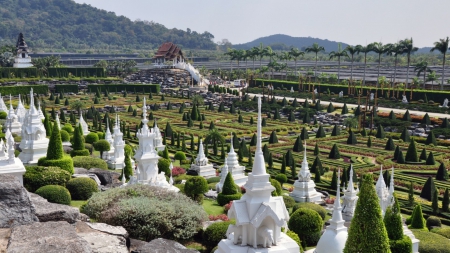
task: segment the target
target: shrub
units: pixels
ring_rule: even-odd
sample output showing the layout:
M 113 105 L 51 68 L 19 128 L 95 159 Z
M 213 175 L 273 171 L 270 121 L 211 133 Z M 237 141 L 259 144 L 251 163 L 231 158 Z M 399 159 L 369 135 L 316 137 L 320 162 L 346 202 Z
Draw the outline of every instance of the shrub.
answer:
M 211 177 L 207 179 L 207 181 L 208 185 L 210 183 L 216 183 L 220 182 L 220 179 L 222 178 L 218 177 Z
M 444 227 L 446 228 L 433 228 L 430 232 L 438 234 L 443 236 L 449 239 L 450 239 L 450 228 L 448 227 Z
M 76 156 L 81 157 L 79 156 L 85 157 L 90 156 L 90 153 L 88 149 L 84 149 L 82 150 L 72 150 L 70 153 L 71 156 L 74 157 L 78 157 Z
M 7 113 L 2 111 L 1 113 L 0 111 L 0 119 L 6 119 L 7 115 Z
M 410 144 L 409 144 L 405 158 L 405 161 L 408 162 L 418 162 L 419 160 L 419 158 L 417 154 L 417 150 L 414 139 L 411 139 Z
M 412 242 L 411 238 L 406 235 L 405 235 L 401 238 L 403 239 L 395 240 L 390 240 L 389 243 L 390 248 L 392 253 L 408 253 L 412 252 Z
M 298 244 L 300 251 L 300 253 L 303 253 L 304 251 L 301 244 L 301 241 L 298 235 L 294 232 L 290 230 L 286 232 L 286 235 L 290 237 L 292 239 Z
M 412 229 L 412 231 L 415 236 L 419 241 L 420 239 L 419 248 L 419 252 L 422 253 L 428 253 L 447 252 L 450 247 L 450 241 L 446 238 L 445 237 L 435 233 L 432 233 L 418 229 Z
M 217 245 L 221 240 L 226 238 L 226 232 L 230 224 L 235 224 L 235 221 L 224 221 L 222 222 L 216 222 L 207 227 L 203 234 L 203 241 L 206 246 L 211 248 L 212 247 L 217 246 Z
M 104 192 L 96 193 L 89 199 L 83 210 L 90 218 L 115 226 L 123 226 L 132 238 L 148 241 L 157 238 L 178 239 L 182 240 L 191 238 L 202 226 L 202 222 L 207 220 L 207 216 L 202 207 L 183 194 L 174 193 L 163 188 L 137 184 L 121 188 L 114 188 Z
M 23 183 L 25 188 L 30 192 L 34 192 L 38 189 L 43 186 L 50 185 L 56 185 L 65 186 L 66 182 L 71 179 L 71 174 L 68 172 L 57 167 L 30 166 L 25 166 L 26 171 L 23 176 Z
M 183 168 L 179 167 L 173 167 L 172 172 L 172 176 L 175 176 L 173 177 L 180 175 L 187 173 L 185 172 L 187 171 Z
M 319 214 L 313 210 L 304 208 L 300 208 L 294 212 L 291 216 L 289 220 L 288 225 L 289 229 L 295 232 L 300 238 L 303 241 L 309 246 L 316 245 L 320 238 L 320 234 L 323 226 L 323 221 Z
M 308 202 L 300 202 L 302 203 L 298 203 L 294 204 L 292 212 L 294 213 L 296 210 L 301 208 L 310 209 L 316 211 L 324 221 L 327 213 L 327 210 L 323 207 L 317 204 Z
M 439 180 L 445 181 L 448 180 L 448 172 L 444 163 L 442 163 L 444 162 L 440 163 L 440 165 L 436 175 L 436 179 Z
M 186 160 L 186 156 L 184 152 L 180 151 L 177 151 L 174 156 L 174 160 L 175 159 L 180 161 L 180 165 L 182 160 Z
M 105 161 L 99 158 L 91 157 L 81 157 L 77 156 L 79 157 L 73 157 L 74 167 L 78 167 L 88 169 L 88 170 L 92 168 L 98 168 L 106 170 L 108 169 L 107 164 Z
M 88 143 L 92 144 L 98 141 L 99 141 L 99 137 L 97 133 L 94 133 L 92 132 L 88 134 L 85 138 L 85 142 Z
M 282 190 L 281 185 L 278 181 L 274 179 L 270 179 L 270 181 L 271 185 L 276 189 L 272 192 L 272 196 L 281 196 L 282 194 Z
M 46 159 L 51 160 L 57 160 L 62 159 L 64 155 L 61 138 L 60 131 L 57 125 L 58 124 L 54 124 L 51 134 L 47 151 L 46 158 Z
M 54 203 L 61 204 L 70 205 L 71 201 L 71 196 L 69 192 L 65 187 L 58 185 L 45 185 L 47 186 L 43 186 L 38 189 L 37 189 L 35 193 L 44 198 L 48 200 L 49 202 Z
M 58 167 L 68 172 L 72 175 L 74 172 L 74 167 L 72 158 L 69 156 L 64 156 L 63 158 L 56 160 L 50 160 L 45 157 L 40 158 L 38 161 L 38 166 L 45 166 L 54 167 Z
M 423 217 L 422 209 L 420 204 L 419 204 L 417 205 L 416 205 L 413 212 L 411 216 L 411 225 L 408 227 L 412 228 L 419 229 L 424 229 L 425 227 L 425 223 L 426 223 Z
M 61 130 L 63 130 L 70 134 L 71 133 L 73 133 L 73 128 L 71 124 L 70 123 L 66 123 L 62 128 Z
M 100 151 L 100 157 L 104 156 L 103 155 L 103 152 L 111 150 L 110 149 L 110 143 L 107 141 L 103 139 L 98 141 L 93 144 L 94 148 L 98 151 Z
M 68 181 L 66 185 L 66 187 L 69 191 L 72 197 L 72 199 L 77 200 L 86 200 L 90 198 L 94 192 L 98 192 L 98 186 L 96 182 L 93 179 L 84 177 L 79 177 L 81 178 L 74 178 Z
M 180 175 L 174 178 L 174 184 L 182 184 L 180 183 L 184 180 L 186 180 L 192 177 L 192 176 L 185 174 L 181 174 L 183 175 Z
M 340 154 L 337 144 L 334 144 L 329 154 L 329 158 L 332 159 L 338 159 L 340 158 Z
M 217 201 L 220 206 L 223 206 L 231 201 L 235 200 L 239 200 L 242 196 L 242 194 L 238 192 L 234 194 L 231 194 L 227 195 L 220 193 L 219 193 L 217 197 Z
M 295 198 L 289 197 L 291 196 L 282 195 L 286 208 L 292 208 L 295 204 L 296 203 L 294 199 Z
M 196 176 L 189 178 L 186 182 L 184 187 L 184 191 L 187 196 L 201 204 L 203 203 L 203 194 L 207 192 L 208 190 L 208 184 L 205 178 L 204 178 L 200 176 Z
M 163 172 L 166 174 L 164 175 L 170 175 L 170 160 L 163 158 L 159 158 L 158 163 L 158 173 Z
M 431 216 L 426 219 L 426 226 L 429 230 L 430 229 L 433 227 L 440 227 L 442 226 L 441 221 L 442 220 L 438 217 L 434 216 Z
M 61 130 L 60 133 L 62 142 L 66 142 L 70 141 L 70 136 L 68 132 L 64 130 Z
M 432 197 L 434 193 L 436 187 L 435 186 L 434 181 L 432 177 L 429 177 L 423 187 L 421 192 L 420 197 L 429 200 L 427 201 L 432 201 Z
M 279 174 L 275 176 L 275 180 L 277 180 L 280 184 L 281 186 L 285 183 L 287 182 L 287 176 L 284 174 Z

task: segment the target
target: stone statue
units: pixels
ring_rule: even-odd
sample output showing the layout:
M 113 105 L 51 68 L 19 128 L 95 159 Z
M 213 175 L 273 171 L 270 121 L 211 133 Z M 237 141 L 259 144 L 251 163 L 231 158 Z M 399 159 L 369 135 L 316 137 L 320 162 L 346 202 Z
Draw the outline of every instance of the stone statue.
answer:
M 448 99 L 446 98 L 443 103 L 443 106 L 442 107 L 448 108 Z
M 291 88 L 290 92 L 293 93 L 294 93 L 294 90 L 292 85 Z
M 259 228 L 257 232 L 258 236 L 260 236 L 263 238 L 263 242 L 262 246 L 266 248 L 270 248 L 272 245 L 274 241 L 273 238 L 273 231 L 264 226 L 263 226 Z
M 374 99 L 374 93 L 370 93 L 370 101 L 373 101 Z
M 340 91 L 339 94 L 339 98 L 342 98 L 343 96 L 343 91 Z
M 408 102 L 407 97 L 406 99 L 406 95 L 403 95 L 402 102 L 403 103 L 407 104 Z

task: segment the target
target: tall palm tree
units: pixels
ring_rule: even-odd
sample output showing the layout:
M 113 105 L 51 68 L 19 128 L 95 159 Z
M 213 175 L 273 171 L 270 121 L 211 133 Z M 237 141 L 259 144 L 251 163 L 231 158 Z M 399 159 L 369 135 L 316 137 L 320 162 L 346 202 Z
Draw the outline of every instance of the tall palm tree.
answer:
M 293 60 L 294 58 L 295 66 L 295 71 L 297 71 L 297 61 L 299 57 L 304 55 L 304 52 L 299 50 L 298 48 L 291 48 L 289 52 L 290 55 Z
M 269 50 L 265 47 L 263 47 L 263 43 L 260 43 L 260 46 L 258 48 L 258 54 L 260 61 L 260 69 L 262 66 L 262 58 L 267 55 L 268 51 Z
M 291 56 L 289 52 L 287 51 L 285 52 L 283 52 L 278 56 L 280 60 L 285 60 L 285 62 L 283 66 L 281 66 L 283 70 L 284 68 L 286 71 L 285 70 L 286 79 L 287 81 L 287 74 L 288 64 L 288 60 L 292 59 L 291 58 Z
M 253 47 L 251 50 L 251 56 L 253 63 L 253 69 L 255 69 L 255 61 L 256 57 L 259 55 L 259 48 L 257 47 Z
M 357 53 L 364 53 L 364 67 L 363 82 L 364 87 L 365 85 L 366 67 L 367 63 L 367 54 L 372 51 L 372 44 L 370 44 L 365 46 L 359 45 L 356 46 L 358 51 Z
M 423 61 L 415 65 L 414 72 L 417 72 L 417 76 L 418 78 L 423 71 L 423 87 L 425 90 L 426 80 L 426 74 L 427 72 L 431 72 L 431 69 L 428 67 L 428 63 L 425 61 Z
M 381 55 L 387 53 L 390 45 L 384 45 L 380 42 L 374 42 L 372 45 L 372 51 L 378 54 L 378 63 L 379 61 L 378 67 L 377 82 L 376 86 L 378 89 L 379 85 L 379 81 L 381 62 Z
M 417 51 L 418 49 L 416 46 L 415 48 L 413 44 L 413 40 L 412 38 L 410 39 L 406 39 L 401 41 L 400 43 L 401 43 L 403 48 L 403 52 L 407 54 L 407 71 L 406 86 L 407 88 L 409 81 L 409 76 L 410 62 L 410 58 L 411 54 Z
M 277 55 L 277 53 L 273 51 L 271 47 L 269 46 L 267 46 L 266 49 L 267 49 L 266 54 L 266 56 L 269 56 L 270 63 Z
M 445 38 L 447 39 L 441 39 L 437 42 L 434 42 L 434 47 L 429 51 L 432 52 L 436 50 L 443 54 L 442 73 L 442 78 L 441 85 L 440 89 L 443 90 L 444 80 L 445 70 L 445 66 L 446 54 L 449 48 L 449 37 Z
M 315 73 L 314 71 L 315 78 L 315 82 L 317 78 L 317 64 L 318 58 L 317 56 L 319 52 L 324 52 L 325 50 L 323 46 L 319 46 L 318 43 L 313 43 L 313 45 L 306 48 L 305 51 L 309 53 L 310 52 L 315 53 Z
M 393 82 L 394 86 L 396 82 L 396 77 L 398 62 L 398 56 L 404 53 L 404 48 L 401 43 L 396 43 L 394 44 L 389 44 L 385 45 L 388 47 L 387 55 L 396 57 L 395 58 L 394 61 L 395 68 L 394 66 L 394 74 Z
M 348 51 L 342 50 L 341 45 L 341 43 L 338 43 L 338 49 L 337 51 L 333 51 L 329 53 L 330 59 L 338 57 L 338 83 L 340 83 L 340 73 L 341 57 L 348 57 L 347 52 Z
M 350 82 L 352 82 L 353 78 L 353 72 L 354 56 L 357 52 L 358 54 L 358 50 L 357 46 L 352 46 L 348 45 L 345 49 L 345 50 L 347 53 L 347 57 L 349 57 L 350 59 L 349 55 L 351 55 L 351 72 Z
M 270 70 L 271 68 L 272 76 L 271 74 L 271 79 L 273 79 L 274 73 L 273 73 L 275 69 L 277 69 L 279 65 L 279 63 L 275 60 L 271 60 L 267 66 L 267 68 L 268 66 Z
M 229 79 L 231 80 L 232 72 L 233 71 L 232 64 L 233 60 L 236 58 L 236 54 L 237 50 L 235 49 L 228 48 L 227 52 L 223 54 L 229 56 L 230 60 L 230 75 Z
M 427 76 L 427 81 L 431 81 L 432 84 L 431 89 L 432 90 L 433 90 L 434 82 L 435 81 L 439 78 L 438 74 L 437 76 L 435 71 L 431 71 Z

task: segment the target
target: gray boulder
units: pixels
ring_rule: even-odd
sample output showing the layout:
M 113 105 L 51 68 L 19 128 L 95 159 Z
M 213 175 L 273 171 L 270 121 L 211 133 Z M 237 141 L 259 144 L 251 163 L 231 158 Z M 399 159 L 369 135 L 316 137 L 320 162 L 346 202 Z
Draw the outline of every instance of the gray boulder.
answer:
M 119 226 L 112 226 L 102 223 L 97 223 L 77 222 L 75 226 L 76 226 L 77 235 L 86 240 L 89 244 L 93 252 L 97 253 L 128 253 L 129 251 L 127 245 L 129 245 L 128 238 L 128 233 L 123 227 Z
M 175 241 L 170 240 L 161 238 L 157 238 L 147 243 L 142 241 L 132 239 L 130 248 L 132 253 L 149 253 L 160 252 L 181 253 L 199 253 L 198 251 L 191 249 L 187 249 L 186 247 Z
M 114 183 L 118 183 L 120 181 L 119 179 L 120 175 L 119 173 L 107 170 L 105 170 L 97 168 L 93 168 L 89 170 L 88 169 L 88 173 L 91 173 L 96 175 L 100 181 L 101 183 L 101 185 L 109 185 Z
M 8 244 L 7 253 L 21 253 L 25 252 L 32 253 L 38 253 L 42 252 L 49 253 L 74 252 L 79 253 L 91 253 L 93 252 L 87 241 L 77 235 L 75 227 L 64 221 L 58 222 L 38 222 L 28 225 L 17 226 L 12 229 L 10 238 Z
M 30 200 L 28 193 L 15 176 L 3 174 L 4 175 L 0 175 L 0 228 L 7 228 L 20 225 L 28 224 L 39 221 L 35 214 L 35 209 Z
M 38 195 L 33 193 L 29 193 L 31 200 L 35 207 L 35 213 L 38 218 L 40 222 L 57 221 L 66 221 L 69 223 L 74 223 L 78 220 L 81 219 L 79 209 L 77 208 L 61 204 L 50 203 L 44 198 Z

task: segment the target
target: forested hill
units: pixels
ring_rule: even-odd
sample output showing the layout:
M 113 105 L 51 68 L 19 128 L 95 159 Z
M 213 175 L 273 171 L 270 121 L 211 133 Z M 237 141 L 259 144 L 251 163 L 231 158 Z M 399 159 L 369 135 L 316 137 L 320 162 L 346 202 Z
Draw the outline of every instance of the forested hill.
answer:
M 177 29 L 169 29 L 158 23 L 143 21 L 134 22 L 123 16 L 118 16 L 114 13 L 101 10 L 86 4 L 78 4 L 71 0 L 0 0 L 0 44 L 15 44 L 19 33 L 23 32 L 28 45 L 35 48 L 73 49 L 90 47 L 103 49 L 114 48 L 146 49 L 156 48 L 163 42 L 170 41 L 184 48 L 199 49 L 215 49 L 215 43 L 211 40 L 215 37 L 208 32 L 198 33 L 194 31 L 185 31 Z M 127 4 L 133 4 L 132 0 Z
M 275 35 L 271 35 L 266 37 L 262 37 L 248 43 L 240 44 L 233 45 L 233 48 L 240 49 L 248 49 L 253 47 L 258 46 L 262 43 L 266 46 L 271 46 L 275 50 L 289 50 L 292 46 L 303 50 L 307 47 L 312 45 L 314 43 L 318 43 L 319 45 L 324 47 L 326 52 L 336 51 L 338 47 L 338 42 L 321 39 L 308 37 L 292 37 L 287 35 L 279 34 Z M 345 43 L 341 43 L 342 48 L 344 48 L 348 45 Z

